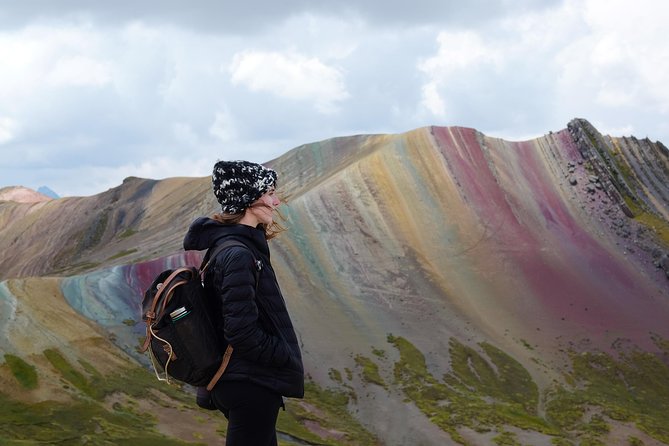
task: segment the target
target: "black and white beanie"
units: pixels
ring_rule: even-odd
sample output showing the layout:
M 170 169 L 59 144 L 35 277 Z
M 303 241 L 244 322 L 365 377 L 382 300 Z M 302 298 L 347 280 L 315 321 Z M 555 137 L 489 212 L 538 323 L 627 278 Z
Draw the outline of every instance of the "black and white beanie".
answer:
M 219 161 L 214 166 L 212 178 L 213 191 L 224 213 L 235 214 L 246 209 L 272 187 L 276 187 L 277 176 L 276 172 L 259 164 L 246 161 Z

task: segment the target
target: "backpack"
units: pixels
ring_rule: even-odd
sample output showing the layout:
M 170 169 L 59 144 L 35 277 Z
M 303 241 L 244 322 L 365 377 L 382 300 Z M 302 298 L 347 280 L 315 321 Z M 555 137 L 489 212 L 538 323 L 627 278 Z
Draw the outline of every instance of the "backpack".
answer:
M 233 246 L 241 246 L 250 250 L 245 244 L 234 240 L 228 240 L 207 252 L 200 268 L 189 266 L 161 272 L 145 292 L 142 304 L 142 317 L 146 324 L 146 337 L 140 352 L 148 352 L 156 377 L 161 381 L 170 382 L 170 378 L 198 387 L 204 386 L 211 390 L 225 371 L 234 348 L 228 344 L 223 355 L 216 328 L 210 312 L 204 287 L 204 277 L 212 259 L 225 248 Z M 256 289 L 258 284 L 258 274 L 261 264 L 253 256 L 256 269 Z

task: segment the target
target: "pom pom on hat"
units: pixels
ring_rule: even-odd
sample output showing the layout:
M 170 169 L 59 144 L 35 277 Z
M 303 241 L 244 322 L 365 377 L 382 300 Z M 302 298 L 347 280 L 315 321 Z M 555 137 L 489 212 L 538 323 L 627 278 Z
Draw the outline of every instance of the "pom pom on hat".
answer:
M 212 178 L 213 191 L 224 213 L 236 214 L 247 208 L 271 188 L 276 186 L 277 175 L 275 171 L 258 164 L 246 161 L 219 161 L 214 166 Z

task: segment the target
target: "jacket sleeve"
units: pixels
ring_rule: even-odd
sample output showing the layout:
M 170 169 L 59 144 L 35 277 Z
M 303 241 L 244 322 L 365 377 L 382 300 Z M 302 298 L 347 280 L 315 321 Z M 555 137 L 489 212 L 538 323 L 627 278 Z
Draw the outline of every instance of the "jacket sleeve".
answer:
M 235 353 L 247 359 L 266 365 L 280 367 L 286 365 L 290 359 L 290 350 L 284 340 L 263 330 L 259 323 L 259 311 L 256 301 L 256 282 L 254 258 L 248 250 L 243 248 L 232 248 L 227 250 L 218 257 L 214 269 L 215 274 L 214 285 L 222 302 L 221 309 L 224 322 L 224 332 L 226 340 L 233 346 Z

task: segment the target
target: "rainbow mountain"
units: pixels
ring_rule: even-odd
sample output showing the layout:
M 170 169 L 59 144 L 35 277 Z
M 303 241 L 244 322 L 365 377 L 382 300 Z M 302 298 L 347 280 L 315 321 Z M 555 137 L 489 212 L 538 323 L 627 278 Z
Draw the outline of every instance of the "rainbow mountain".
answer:
M 566 128 L 529 141 L 510 142 L 464 127 L 425 127 L 401 134 L 340 137 L 301 146 L 266 164 L 278 171 L 287 231 L 271 242 L 272 258 L 301 342 L 309 384 L 305 401 L 290 400 L 278 423 L 282 444 L 484 445 L 489 444 L 669 444 L 669 152 L 661 142 L 603 135 L 584 119 L 573 119 Z M 0 439 L 8 443 L 69 440 L 76 444 L 136 444 L 157 440 L 167 444 L 213 444 L 224 436 L 224 417 L 195 408 L 190 390 L 157 382 L 138 347 L 144 332 L 139 309 L 143 291 L 159 271 L 186 263 L 196 265 L 203 253 L 182 251 L 182 237 L 193 218 L 217 212 L 209 178 L 171 178 L 162 181 L 129 177 L 120 186 L 94 196 L 53 199 L 0 189 L 0 387 Z

